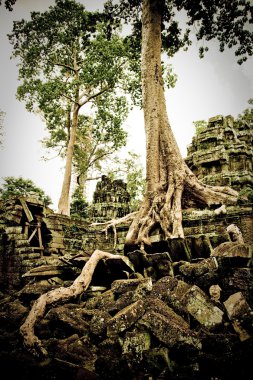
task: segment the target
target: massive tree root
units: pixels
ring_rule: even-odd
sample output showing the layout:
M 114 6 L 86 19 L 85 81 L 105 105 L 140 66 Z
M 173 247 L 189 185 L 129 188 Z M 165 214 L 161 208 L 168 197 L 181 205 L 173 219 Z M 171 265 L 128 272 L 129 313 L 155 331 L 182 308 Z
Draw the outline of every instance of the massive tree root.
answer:
M 180 175 L 176 171 L 169 179 L 168 184 L 162 186 L 152 193 L 147 194 L 144 199 L 142 206 L 139 212 L 136 216 L 129 229 L 126 239 L 126 244 L 132 245 L 137 244 L 139 245 L 143 243 L 149 245 L 151 244 L 150 239 L 150 234 L 157 226 L 164 235 L 164 239 L 184 238 L 184 233 L 182 225 L 182 203 L 184 199 L 184 194 L 193 203 L 201 208 L 213 206 L 219 207 L 225 205 L 237 203 L 238 193 L 234 190 L 228 187 L 216 186 L 209 186 L 202 183 L 198 180 L 186 165 L 184 165 L 184 173 Z
M 20 328 L 20 332 L 23 338 L 24 345 L 30 353 L 38 357 L 47 357 L 47 352 L 40 340 L 35 334 L 34 330 L 36 322 L 40 320 L 44 315 L 48 306 L 58 303 L 65 303 L 83 293 L 88 287 L 92 279 L 93 274 L 98 262 L 102 259 L 113 259 L 117 258 L 123 260 L 128 266 L 132 268 L 132 266 L 128 258 L 121 255 L 116 255 L 99 250 L 95 250 L 85 265 L 80 275 L 75 280 L 72 285 L 66 288 L 62 287 L 52 290 L 40 296 L 34 303 L 24 323 Z

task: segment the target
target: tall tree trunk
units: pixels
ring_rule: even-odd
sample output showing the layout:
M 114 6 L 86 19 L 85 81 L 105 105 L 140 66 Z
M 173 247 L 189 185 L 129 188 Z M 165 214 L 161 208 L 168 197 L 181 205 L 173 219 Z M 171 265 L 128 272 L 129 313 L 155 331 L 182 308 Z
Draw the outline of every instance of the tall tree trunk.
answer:
M 182 226 L 182 197 L 186 195 L 202 206 L 219 205 L 226 203 L 234 203 L 237 199 L 237 192 L 229 188 L 223 187 L 213 187 L 202 184 L 194 175 L 184 162 L 171 128 L 167 115 L 161 66 L 161 29 L 162 17 L 165 0 L 143 0 L 142 27 L 142 84 L 143 104 L 146 138 L 146 151 L 147 191 L 139 212 L 131 225 L 126 238 L 126 244 L 139 244 L 143 243 L 150 244 L 150 234 L 154 228 L 159 227 L 164 234 L 164 239 L 175 238 L 183 238 L 184 234 Z
M 68 143 L 66 157 L 66 162 L 63 182 L 62 187 L 61 194 L 58 205 L 58 213 L 70 216 L 70 190 L 72 171 L 72 166 L 74 147 L 76 139 L 77 130 L 78 122 L 78 115 L 80 106 L 77 104 L 75 104 L 74 109 L 72 121 L 72 125 L 70 131 L 70 137 Z

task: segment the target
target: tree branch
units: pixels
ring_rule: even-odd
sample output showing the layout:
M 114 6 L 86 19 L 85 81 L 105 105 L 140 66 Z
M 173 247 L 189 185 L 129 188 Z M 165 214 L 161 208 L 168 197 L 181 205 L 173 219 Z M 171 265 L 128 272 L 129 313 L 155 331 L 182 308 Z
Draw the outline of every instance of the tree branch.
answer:
M 80 107 L 81 107 L 85 104 L 89 102 L 91 100 L 97 97 L 102 94 L 106 91 L 110 89 L 112 87 L 108 85 L 109 86 L 106 86 L 96 93 L 89 96 L 82 102 L 79 102 Z M 84 94 L 79 98 L 81 99 L 85 94 Z
M 105 232 L 106 238 L 107 240 L 108 236 L 108 231 L 111 227 L 113 229 L 114 235 L 114 248 L 116 248 L 117 240 L 117 234 L 116 225 L 117 225 L 128 222 L 132 222 L 134 218 L 137 214 L 140 211 L 135 211 L 133 212 L 128 214 L 121 218 L 117 219 L 113 219 L 109 221 L 105 222 L 95 222 L 90 224 L 91 228 L 93 226 L 100 226 L 104 225 L 106 227 L 101 231 L 104 232 Z
M 89 166 L 91 166 L 97 161 L 104 157 L 112 154 L 115 153 L 116 149 L 113 150 L 105 153 L 104 153 L 99 156 L 98 156 L 94 159 L 91 161 L 90 162 Z
M 66 64 L 65 64 L 58 62 L 52 61 L 48 61 L 52 64 L 58 66 L 63 67 L 70 70 L 74 72 L 76 72 L 76 69 L 73 67 Z

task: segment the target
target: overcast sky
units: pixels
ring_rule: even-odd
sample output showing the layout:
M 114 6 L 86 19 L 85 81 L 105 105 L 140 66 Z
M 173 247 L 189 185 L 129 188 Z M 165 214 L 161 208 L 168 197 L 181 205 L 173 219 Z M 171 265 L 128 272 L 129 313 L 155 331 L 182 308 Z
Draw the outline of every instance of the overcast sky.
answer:
M 236 63 L 236 59 L 232 52 L 220 53 L 214 43 L 204 59 L 198 59 L 198 45 L 194 43 L 188 52 L 179 52 L 171 61 L 178 78 L 176 87 L 166 92 L 168 115 L 182 154 L 185 158 L 187 151 L 186 147 L 190 144 L 194 133 L 193 121 L 204 119 L 220 114 L 236 116 L 246 108 L 248 100 L 253 97 L 253 57 L 240 66 Z M 53 201 L 53 209 L 57 209 L 63 175 L 63 163 L 58 158 L 45 162 L 41 157 L 46 154 L 39 141 L 46 136 L 46 129 L 39 117 L 26 111 L 24 103 L 17 101 L 15 95 L 18 84 L 18 72 L 15 60 L 10 60 L 11 50 L 6 34 L 11 32 L 13 20 L 28 19 L 31 11 L 45 11 L 49 5 L 53 5 L 55 1 L 47 0 L 18 0 L 12 12 L 6 11 L 2 5 L 0 9 L 0 109 L 7 113 L 4 122 L 4 141 L 3 148 L 0 148 L 0 186 L 3 177 L 12 176 L 30 179 L 47 193 Z M 144 157 L 145 151 L 145 138 L 142 111 L 134 110 L 129 116 L 125 126 L 129 133 L 128 150 L 132 150 Z M 100 9 L 104 0 L 81 0 L 88 10 Z

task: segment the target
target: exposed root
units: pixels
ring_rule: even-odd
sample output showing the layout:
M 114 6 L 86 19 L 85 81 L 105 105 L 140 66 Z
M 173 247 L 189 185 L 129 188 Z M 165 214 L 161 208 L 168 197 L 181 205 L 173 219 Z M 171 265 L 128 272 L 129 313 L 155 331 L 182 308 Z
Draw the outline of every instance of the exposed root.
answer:
M 138 212 L 137 211 L 126 215 L 124 217 L 117 219 L 113 219 L 109 221 L 105 222 L 96 222 L 89 225 L 92 226 L 105 226 L 105 228 L 101 231 L 104 232 L 105 232 L 106 237 L 106 241 L 108 238 L 108 232 L 111 227 L 114 233 L 114 248 L 116 248 L 117 240 L 117 232 L 116 225 L 124 224 L 124 223 L 133 221 L 133 220 L 135 216 Z
M 146 195 L 142 208 L 136 216 L 130 228 L 126 238 L 126 244 L 132 245 L 137 244 L 151 244 L 150 237 L 151 232 L 158 226 L 159 226 L 164 235 L 164 239 L 184 238 L 184 233 L 182 225 L 182 199 L 184 195 L 184 190 L 186 190 L 193 200 L 202 207 L 216 205 L 218 206 L 215 213 L 217 215 L 226 213 L 226 204 L 232 204 L 236 203 L 239 194 L 234 190 L 228 187 L 216 186 L 209 186 L 202 183 L 196 178 L 186 165 L 183 171 L 174 172 L 168 179 L 167 189 L 163 187 L 152 194 Z
M 40 296 L 34 303 L 24 323 L 20 328 L 20 333 L 23 338 L 24 345 L 31 354 L 38 357 L 46 357 L 48 354 L 38 337 L 35 334 L 34 330 L 36 322 L 40 320 L 45 315 L 46 309 L 49 305 L 55 304 L 59 302 L 66 302 L 86 291 L 92 279 L 93 274 L 98 262 L 102 259 L 113 259 L 117 258 L 123 260 L 132 270 L 132 265 L 127 257 L 120 255 L 116 255 L 99 250 L 95 250 L 83 268 L 81 273 L 74 281 L 72 285 L 67 288 L 61 287 L 50 291 Z

